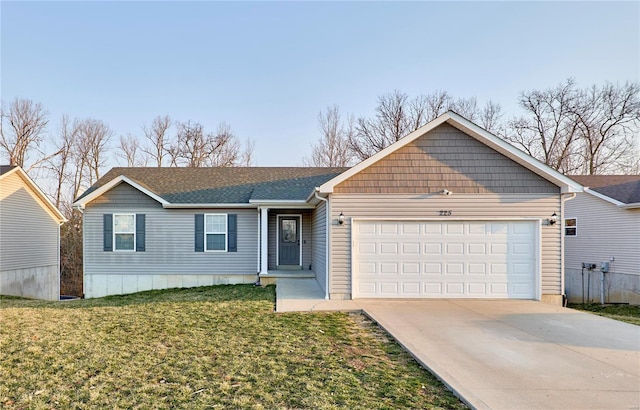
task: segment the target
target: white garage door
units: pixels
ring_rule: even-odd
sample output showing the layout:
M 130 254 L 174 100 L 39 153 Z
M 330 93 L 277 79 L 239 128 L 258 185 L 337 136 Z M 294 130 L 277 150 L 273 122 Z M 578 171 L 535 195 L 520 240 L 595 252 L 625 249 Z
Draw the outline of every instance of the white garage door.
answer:
M 354 246 L 353 263 L 354 269 L 353 298 L 507 298 L 536 299 L 537 267 L 537 224 L 533 221 L 468 221 L 452 222 L 398 221 L 355 221 L 354 226 Z

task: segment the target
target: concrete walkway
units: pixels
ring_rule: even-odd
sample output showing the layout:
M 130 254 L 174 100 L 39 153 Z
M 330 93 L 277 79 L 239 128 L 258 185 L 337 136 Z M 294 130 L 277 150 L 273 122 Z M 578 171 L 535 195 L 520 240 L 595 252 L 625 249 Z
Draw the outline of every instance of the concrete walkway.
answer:
M 361 310 L 378 323 L 423 365 L 431 371 L 472 408 L 487 409 L 640 409 L 640 327 L 535 301 L 497 300 L 370 300 L 342 301 L 326 300 L 313 279 L 307 283 L 277 281 L 277 311 Z

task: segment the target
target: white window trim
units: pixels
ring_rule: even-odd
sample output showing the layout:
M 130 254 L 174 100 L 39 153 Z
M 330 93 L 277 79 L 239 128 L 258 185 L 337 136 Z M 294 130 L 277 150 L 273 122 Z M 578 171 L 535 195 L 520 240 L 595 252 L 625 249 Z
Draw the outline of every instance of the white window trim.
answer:
M 210 213 L 204 215 L 204 251 L 207 252 L 223 253 L 228 252 L 228 214 L 224 213 Z M 225 232 L 207 232 L 207 216 L 224 216 L 225 222 Z M 224 250 L 220 249 L 213 249 L 211 250 L 207 249 L 207 234 L 224 234 L 225 237 L 224 242 Z
M 575 217 L 566 217 L 563 222 L 564 236 L 567 237 L 577 237 L 578 231 L 578 227 L 577 218 Z M 570 227 L 566 226 L 566 221 L 571 219 L 575 220 L 575 225 Z M 575 230 L 575 234 L 573 235 L 567 235 L 567 228 L 574 228 Z
M 112 218 L 113 244 L 113 252 L 136 252 L 136 215 L 133 213 L 114 213 Z M 133 232 L 116 232 L 116 216 L 133 216 Z M 133 234 L 133 249 L 117 249 L 116 234 Z

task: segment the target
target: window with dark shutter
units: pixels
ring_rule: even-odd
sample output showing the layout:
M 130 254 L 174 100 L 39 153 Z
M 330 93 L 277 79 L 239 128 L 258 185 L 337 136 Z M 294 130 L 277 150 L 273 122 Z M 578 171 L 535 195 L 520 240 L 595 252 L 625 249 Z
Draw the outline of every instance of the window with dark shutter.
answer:
M 195 214 L 195 252 L 204 252 L 204 214 Z
M 113 214 L 103 214 L 103 250 L 107 252 L 113 251 Z

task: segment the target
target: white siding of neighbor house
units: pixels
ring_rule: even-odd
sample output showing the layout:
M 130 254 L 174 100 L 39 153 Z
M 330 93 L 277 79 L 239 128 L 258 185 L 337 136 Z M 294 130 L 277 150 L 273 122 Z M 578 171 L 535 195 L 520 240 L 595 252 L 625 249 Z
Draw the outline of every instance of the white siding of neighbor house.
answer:
M 311 261 L 312 269 L 316 276 L 316 279 L 323 290 L 326 292 L 326 253 L 327 255 L 326 242 L 326 202 L 320 202 L 312 213 L 312 250 Z
M 223 283 L 254 282 L 256 278 L 258 258 L 258 212 L 254 209 L 164 209 L 161 205 L 126 183 L 122 183 L 87 205 L 84 214 L 85 249 L 84 254 L 85 296 L 103 295 L 101 289 L 112 281 L 111 288 L 115 290 L 123 289 L 120 293 L 127 293 L 142 290 L 172 287 L 199 286 L 201 281 L 208 282 L 224 277 Z M 194 215 L 199 213 L 224 213 L 237 215 L 237 252 L 195 252 L 194 246 L 195 228 Z M 110 213 L 137 213 L 146 215 L 146 252 L 103 251 L 103 215 Z M 142 284 L 136 288 L 131 281 Z M 120 280 L 114 276 L 128 277 Z
M 445 220 L 449 217 L 439 217 L 439 210 L 452 210 L 451 219 L 482 219 L 493 220 L 527 218 L 537 218 L 546 221 L 552 213 L 560 211 L 560 194 L 457 194 L 447 196 L 436 194 L 423 195 L 407 194 L 331 194 L 331 238 L 330 297 L 338 299 L 351 297 L 351 218 L 400 219 L 422 219 Z M 561 266 L 560 243 L 561 238 L 560 223 L 552 226 L 545 225 L 541 226 L 541 287 L 542 295 L 561 295 Z M 337 218 L 341 212 L 345 215 L 345 225 L 338 225 Z
M 604 296 L 605 302 L 621 302 L 635 304 L 640 304 L 640 209 L 622 209 L 611 203 L 587 193 L 579 193 L 576 198 L 565 203 L 565 218 L 577 218 L 577 236 L 565 236 L 565 265 L 567 294 L 571 302 L 580 302 L 583 296 L 590 301 L 600 302 L 600 262 L 610 262 L 610 269 L 605 278 Z M 584 276 L 585 284 L 582 284 L 582 262 L 598 264 L 597 269 L 591 272 L 586 271 Z M 613 257 L 614 261 L 609 260 Z
M 626 274 L 640 275 L 640 209 L 622 209 L 613 204 L 587 193 L 580 193 L 573 199 L 565 203 L 565 219 L 575 217 L 577 221 L 577 236 L 565 236 L 565 268 L 581 269 L 581 262 L 599 263 L 603 261 L 609 261 L 611 257 L 615 257 L 615 261 L 611 263 L 611 272 Z
M 51 300 L 59 300 L 59 225 L 46 206 L 16 172 L 3 178 L 0 187 L 0 294 Z

